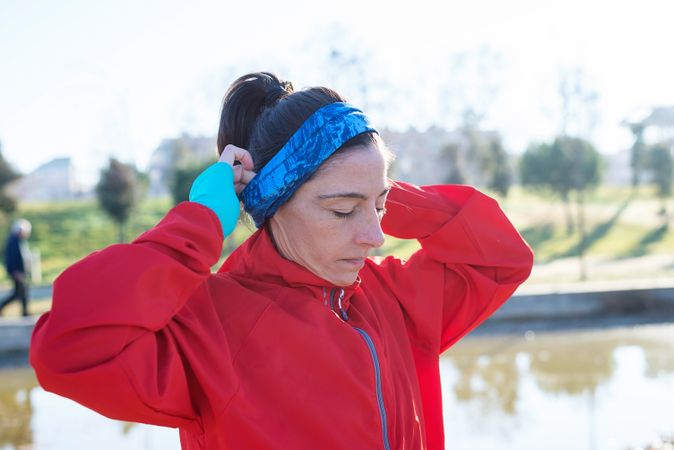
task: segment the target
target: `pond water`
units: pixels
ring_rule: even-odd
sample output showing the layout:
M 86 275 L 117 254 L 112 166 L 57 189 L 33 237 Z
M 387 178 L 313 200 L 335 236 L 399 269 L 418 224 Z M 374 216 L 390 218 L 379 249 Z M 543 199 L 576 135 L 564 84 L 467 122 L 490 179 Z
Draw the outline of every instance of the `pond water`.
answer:
M 513 449 L 522 450 L 626 450 L 674 434 L 674 325 L 650 325 L 636 327 L 601 330 L 470 337 L 460 342 L 441 357 L 441 370 L 443 379 L 444 417 L 447 448 L 453 450 Z M 109 420 L 70 401 L 45 392 L 38 386 L 29 368 L 0 371 L 0 449 L 69 450 L 78 449 L 179 450 L 178 436 L 175 430 Z

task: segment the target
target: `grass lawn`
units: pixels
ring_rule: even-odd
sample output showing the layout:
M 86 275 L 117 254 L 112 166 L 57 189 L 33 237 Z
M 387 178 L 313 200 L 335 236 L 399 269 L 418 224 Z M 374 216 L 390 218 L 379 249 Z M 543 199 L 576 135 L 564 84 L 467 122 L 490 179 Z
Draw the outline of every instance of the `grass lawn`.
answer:
M 632 195 L 628 188 L 617 188 L 603 187 L 588 196 L 585 207 L 586 215 L 586 254 L 607 259 L 633 258 L 653 254 L 674 254 L 674 232 L 666 227 L 662 217 L 658 214 L 661 206 L 650 189 L 644 188 Z M 514 191 L 512 196 L 502 203 L 503 208 L 535 251 L 537 263 L 546 263 L 562 258 L 578 255 L 579 245 L 579 234 L 576 229 L 571 235 L 566 232 L 565 208 L 559 201 L 534 196 L 519 189 Z M 572 216 L 577 217 L 577 208 L 574 204 L 571 209 Z M 669 201 L 668 205 L 669 211 L 674 211 L 674 202 Z

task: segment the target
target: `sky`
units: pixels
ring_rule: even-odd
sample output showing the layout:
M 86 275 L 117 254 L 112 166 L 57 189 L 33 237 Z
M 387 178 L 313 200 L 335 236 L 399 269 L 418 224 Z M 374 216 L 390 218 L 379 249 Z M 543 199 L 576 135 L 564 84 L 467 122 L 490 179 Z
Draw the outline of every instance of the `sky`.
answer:
M 465 110 L 471 108 L 481 115 L 480 127 L 499 130 L 509 151 L 520 154 L 530 142 L 550 139 L 562 129 L 559 79 L 578 80 L 587 101 L 578 103 L 566 130 L 592 140 L 600 151 L 611 154 L 631 146 L 631 134 L 620 122 L 647 113 L 651 107 L 674 105 L 674 3 L 670 0 L 567 0 L 563 1 L 509 0 L 383 2 L 346 0 L 328 5 L 301 0 L 244 2 L 155 0 L 46 1 L 0 0 L 0 138 L 3 154 L 19 171 L 28 172 L 55 157 L 71 157 L 83 181 L 93 183 L 111 155 L 146 170 L 151 153 L 163 139 L 185 134 L 216 135 L 220 104 L 226 88 L 239 74 L 269 69 L 299 88 L 316 85 L 331 86 L 365 109 L 377 127 L 425 129 L 433 124 L 450 128 L 460 125 Z M 357 63 L 338 65 L 328 57 L 335 48 L 343 60 Z

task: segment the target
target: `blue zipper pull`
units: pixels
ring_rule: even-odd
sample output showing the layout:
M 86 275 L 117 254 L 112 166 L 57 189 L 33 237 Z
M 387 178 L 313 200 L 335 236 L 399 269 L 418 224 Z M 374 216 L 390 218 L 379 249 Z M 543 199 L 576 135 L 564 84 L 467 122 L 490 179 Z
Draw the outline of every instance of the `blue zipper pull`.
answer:
M 337 290 L 333 288 L 330 292 L 330 309 L 333 311 L 335 311 L 334 306 L 334 300 L 335 290 Z
M 341 317 L 343 321 L 348 321 L 348 316 L 346 312 L 342 307 L 342 300 L 344 297 L 345 293 L 343 287 L 340 291 L 340 294 L 338 298 L 338 302 L 339 312 Z
M 348 316 L 346 312 L 342 306 L 342 301 L 344 297 L 345 293 L 344 289 L 341 287 L 338 299 L 338 309 L 339 317 L 344 321 L 348 321 Z M 334 299 L 337 288 L 333 288 L 330 293 L 330 309 L 334 312 L 338 312 L 335 310 Z

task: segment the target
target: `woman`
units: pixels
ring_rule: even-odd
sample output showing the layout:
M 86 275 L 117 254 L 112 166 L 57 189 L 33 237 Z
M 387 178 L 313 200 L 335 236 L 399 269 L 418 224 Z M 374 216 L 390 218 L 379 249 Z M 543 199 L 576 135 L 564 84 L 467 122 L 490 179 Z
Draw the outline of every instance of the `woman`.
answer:
M 389 154 L 366 116 L 329 88 L 312 88 L 297 92 L 270 73 L 252 73 L 237 79 L 224 97 L 218 141 L 220 161 L 196 178 L 189 200 L 174 207 L 159 224 L 129 244 L 114 245 L 89 256 L 66 270 L 55 282 L 53 309 L 38 320 L 32 343 L 30 359 L 43 388 L 71 398 L 112 418 L 180 428 L 183 449 L 440 449 L 444 447 L 438 355 L 494 312 L 529 275 L 533 254 L 493 200 L 468 186 L 420 187 L 386 178 Z M 239 212 L 238 193 L 259 229 L 230 256 L 215 275 L 209 271 L 220 255 L 224 237 L 233 231 Z M 422 247 L 408 260 L 368 257 L 369 252 L 383 245 L 385 234 L 405 239 L 418 239 Z

